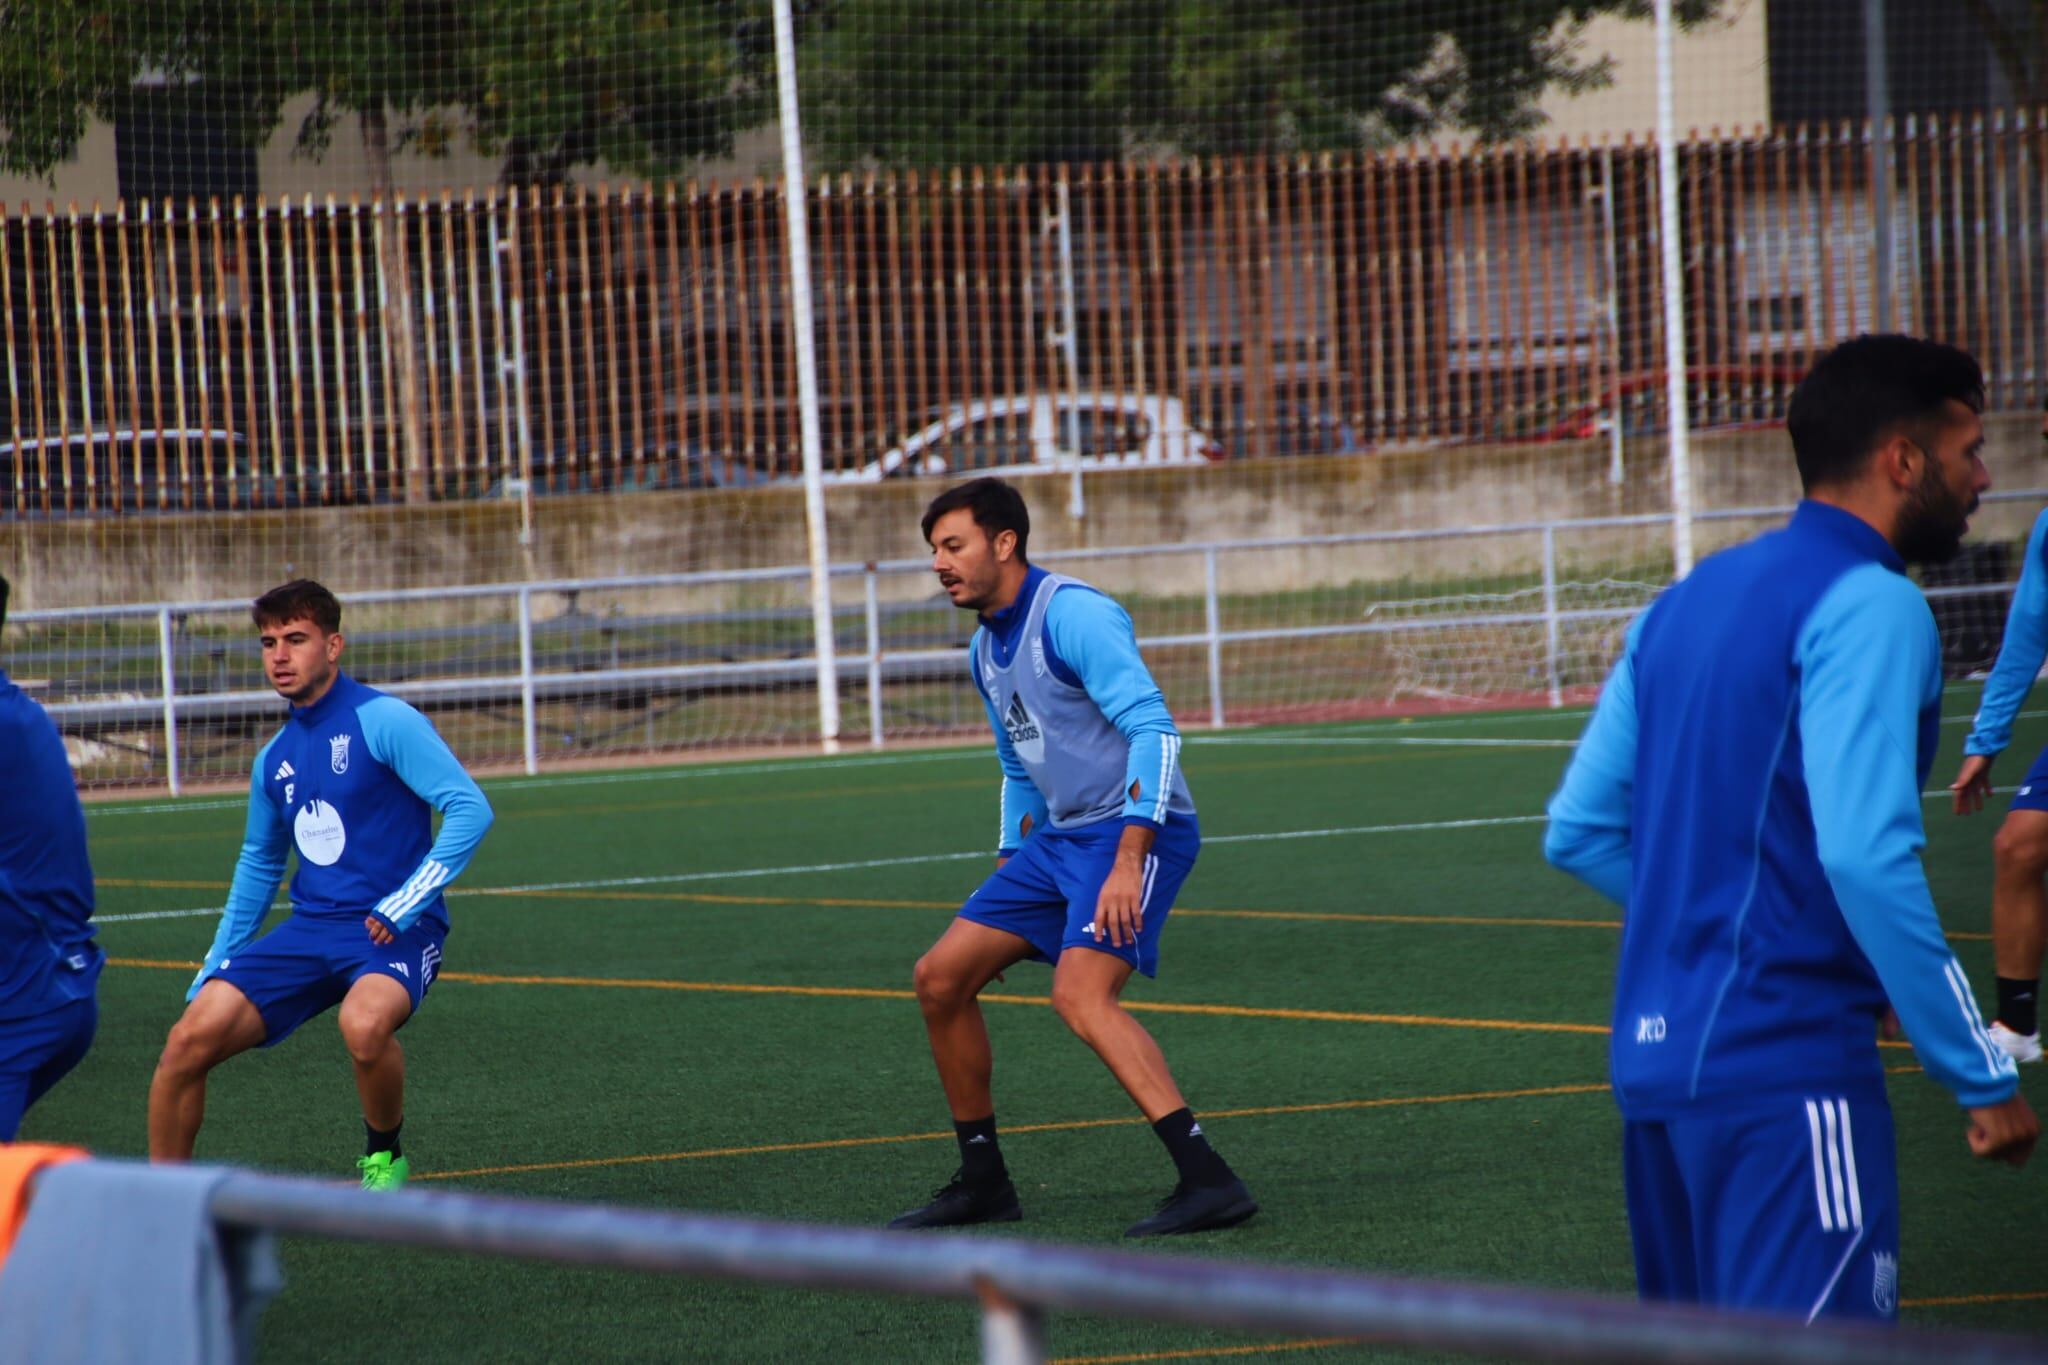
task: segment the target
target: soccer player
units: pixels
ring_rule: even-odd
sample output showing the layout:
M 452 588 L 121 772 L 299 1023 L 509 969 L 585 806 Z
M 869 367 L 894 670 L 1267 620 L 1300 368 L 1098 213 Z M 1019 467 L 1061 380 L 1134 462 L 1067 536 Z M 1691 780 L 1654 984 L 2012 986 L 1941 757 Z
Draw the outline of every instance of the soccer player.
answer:
M 1992 913 L 1997 1010 L 1989 1035 L 2017 1062 L 2040 1062 L 2044 1056 L 2039 1033 L 2038 992 L 2048 926 L 2048 775 L 2048 749 L 2042 750 L 2022 780 L 1993 844 L 1994 870 Z M 2036 519 L 2026 546 L 2020 579 L 2009 612 L 1999 654 L 1983 692 L 1973 728 L 1965 742 L 1965 758 L 1951 787 L 1955 814 L 1980 811 L 1989 792 L 1992 763 L 2010 742 L 2012 723 L 2048 655 L 2048 510 Z M 2048 415 L 2044 415 L 2042 435 L 2048 439 Z
M 411 1170 L 400 1143 L 405 1062 L 395 1034 L 420 1006 L 436 974 L 449 926 L 442 891 L 463 871 L 493 820 L 487 801 L 424 716 L 402 701 L 359 683 L 341 671 L 340 605 L 327 588 L 299 579 L 265 593 L 252 605 L 268 681 L 291 705 L 289 718 L 253 764 L 245 838 L 217 935 L 187 995 L 188 1007 L 167 1038 L 149 1092 L 149 1139 L 153 1160 L 189 1159 L 203 1118 L 207 1074 L 224 1060 L 257 1045 L 274 1046 L 307 1020 L 339 1004 L 339 1028 L 351 1057 L 366 1127 L 366 1155 L 357 1163 L 364 1189 L 398 1189 Z M 257 937 L 292 848 L 299 853 L 289 916 L 265 936 Z M 444 815 L 438 837 L 431 826 L 436 809 Z
M 97 1023 L 96 986 L 104 958 L 93 937 L 94 883 L 88 856 L 84 816 L 61 737 L 44 710 L 0 670 L 0 755 L 5 755 L 6 781 L 0 781 L 0 1142 L 14 1141 L 25 1111 L 79 1063 L 92 1043 Z M 0 577 L 0 624 L 4 624 L 10 586 Z
M 1968 1110 L 1967 1145 L 1977 1156 L 2022 1164 L 2039 1134 L 2009 1058 L 1991 1041 L 1941 929 L 1923 869 L 1921 791 L 1936 750 L 1942 681 L 1936 624 L 1904 566 L 1953 556 L 1988 478 L 1981 458 L 1983 385 L 1976 361 L 1948 345 L 1889 335 L 1857 337 L 1824 355 L 1794 393 L 1787 421 L 1805 496 L 1786 527 L 1706 559 L 1636 620 L 1548 813 L 1547 857 L 1625 908 L 1610 1049 L 1612 1082 L 1624 1119 L 1624 1180 L 1641 1297 L 1818 1317 L 1893 1320 L 1898 1300 L 1899 1219 L 1893 1131 L 1876 1034 L 1888 1001 L 1906 1027 L 1922 1065 Z
M 1156 1213 L 1126 1230 L 1134 1238 L 1233 1226 L 1258 1211 L 1246 1186 L 1207 1142 L 1149 1033 L 1119 1002 L 1132 971 L 1155 974 L 1160 933 L 1177 891 L 1193 867 L 1201 841 L 1194 805 L 1177 763 L 1181 738 L 1137 648 L 1131 618 L 1096 589 L 1028 564 L 1029 516 L 1022 496 L 1002 480 L 980 477 L 933 499 L 921 520 L 936 575 L 953 605 L 980 614 L 969 652 L 971 674 L 991 722 L 1003 776 L 997 869 L 970 897 L 946 932 L 915 966 L 915 987 L 958 1139 L 961 1167 L 929 1204 L 895 1218 L 891 1227 L 925 1228 L 1019 1219 L 1022 1211 L 998 1144 L 991 1089 L 992 1052 L 976 996 L 998 974 L 1025 958 L 1053 963 L 1052 1004 L 1064 1022 L 1097 1053 L 1148 1119 L 1177 1167 L 1178 1182 Z

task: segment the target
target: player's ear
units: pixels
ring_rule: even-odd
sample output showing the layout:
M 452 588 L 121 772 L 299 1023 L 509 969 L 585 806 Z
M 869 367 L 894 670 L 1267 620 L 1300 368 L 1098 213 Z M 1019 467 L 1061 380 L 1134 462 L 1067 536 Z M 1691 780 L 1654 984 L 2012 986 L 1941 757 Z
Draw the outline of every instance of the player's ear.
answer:
M 997 533 L 991 541 L 998 562 L 1007 562 L 1015 557 L 1018 537 L 1014 531 L 1006 529 Z
M 343 635 L 338 632 L 327 635 L 326 654 L 329 663 L 338 659 L 346 643 Z
M 1917 485 L 1924 473 L 1922 463 L 1930 457 L 1913 439 L 1902 432 L 1893 432 L 1884 439 L 1871 458 L 1871 468 L 1889 486 L 1900 489 L 1911 489 Z

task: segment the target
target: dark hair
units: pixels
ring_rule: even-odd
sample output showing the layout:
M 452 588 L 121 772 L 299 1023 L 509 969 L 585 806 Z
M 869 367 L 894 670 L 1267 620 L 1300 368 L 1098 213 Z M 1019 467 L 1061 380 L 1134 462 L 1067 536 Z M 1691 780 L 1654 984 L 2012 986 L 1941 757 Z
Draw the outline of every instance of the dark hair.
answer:
M 251 617 L 258 627 L 282 626 L 296 620 L 310 620 L 325 633 L 332 634 L 339 632 L 342 607 L 332 593 L 319 583 L 309 579 L 297 579 L 274 588 L 254 600 Z
M 0 576 L 0 628 L 4 628 L 6 613 L 11 590 L 10 584 L 4 576 Z
M 920 528 L 929 544 L 934 525 L 944 515 L 960 508 L 970 509 L 975 522 L 991 540 L 1001 531 L 1013 531 L 1016 536 L 1016 556 L 1019 562 L 1029 564 L 1026 552 L 1030 526 L 1029 514 L 1023 496 L 1010 484 L 994 477 L 980 477 L 952 487 L 933 499 L 923 514 Z
M 1959 348 L 1939 342 L 1897 334 L 1873 334 L 1843 342 L 1823 355 L 1795 390 L 1786 415 L 1802 486 L 1808 489 L 1852 479 L 1884 441 L 1906 427 L 1916 440 L 1941 420 L 1944 403 L 1951 398 L 1980 413 L 1984 403 L 1984 380 L 1977 360 Z

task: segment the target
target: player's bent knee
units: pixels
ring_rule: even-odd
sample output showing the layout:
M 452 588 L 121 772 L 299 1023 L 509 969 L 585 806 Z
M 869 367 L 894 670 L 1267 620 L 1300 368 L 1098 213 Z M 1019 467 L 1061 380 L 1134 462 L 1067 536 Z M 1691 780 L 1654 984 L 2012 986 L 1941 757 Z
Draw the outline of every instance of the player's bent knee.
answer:
M 2022 813 L 2017 812 L 2002 824 L 1994 839 L 1993 849 L 1995 861 L 2000 871 L 2036 876 L 2048 873 L 2048 812 L 2034 818 L 2019 818 Z
M 967 976 L 934 952 L 928 952 L 919 958 L 913 970 L 913 986 L 921 1006 L 927 1010 L 956 1008 L 971 998 Z
M 189 1014 L 173 1025 L 166 1038 L 158 1063 L 159 1071 L 182 1075 L 203 1074 L 226 1055 L 229 1030 L 226 1021 L 206 1018 L 195 1019 Z
M 1052 1008 L 1074 1033 L 1086 1037 L 1106 1012 L 1116 1007 L 1114 998 L 1094 984 L 1078 985 L 1074 981 L 1056 976 L 1051 994 Z

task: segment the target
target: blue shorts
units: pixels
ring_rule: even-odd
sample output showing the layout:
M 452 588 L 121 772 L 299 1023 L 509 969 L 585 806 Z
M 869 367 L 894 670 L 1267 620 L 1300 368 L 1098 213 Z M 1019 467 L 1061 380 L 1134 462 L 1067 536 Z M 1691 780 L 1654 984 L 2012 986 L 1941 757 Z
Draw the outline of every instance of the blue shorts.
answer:
M 349 918 L 310 917 L 296 913 L 220 965 L 211 978 L 230 982 L 256 1006 L 267 1031 L 262 1046 L 274 1046 L 308 1020 L 340 1003 L 354 982 L 368 974 L 388 975 L 406 988 L 414 1011 L 419 1009 L 438 970 L 447 927 L 437 920 L 422 918 L 388 944 L 372 943 L 365 925 L 366 914 Z
M 1045 826 L 1028 836 L 1015 854 L 974 892 L 959 912 L 959 917 L 1022 937 L 1034 947 L 1033 959 L 1054 964 L 1066 948 L 1081 946 L 1118 956 L 1148 977 L 1156 974 L 1159 937 L 1178 890 L 1192 870 L 1202 841 L 1195 818 L 1175 816 L 1160 830 L 1147 861 L 1141 909 L 1142 924 L 1135 944 L 1113 945 L 1106 935 L 1098 941 L 1089 929 L 1095 918 L 1099 893 L 1112 868 L 1125 823 L 1118 818 L 1068 830 Z
M 15 1020 L 0 1021 L 0 1142 L 14 1141 L 25 1111 L 85 1057 L 96 1032 L 97 1012 L 95 997 L 87 995 L 42 1013 Z
M 2011 809 L 2022 809 L 2048 811 L 2048 748 L 2044 748 L 2019 784 L 2011 804 Z
M 1698 1303 L 1720 1308 L 1789 1314 L 1808 1322 L 1821 1318 L 1896 1321 L 1899 1231 L 1894 1139 L 1889 1105 L 1880 1100 L 1778 1095 L 1740 1111 L 1624 1124 L 1625 1187 L 1641 1298 Z

